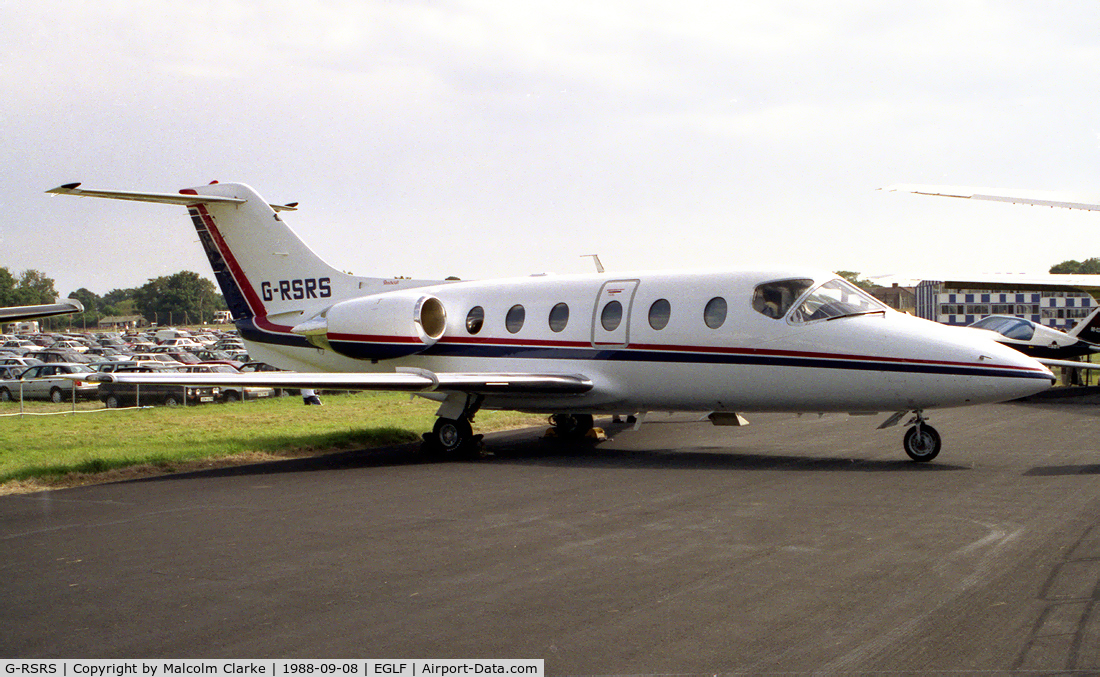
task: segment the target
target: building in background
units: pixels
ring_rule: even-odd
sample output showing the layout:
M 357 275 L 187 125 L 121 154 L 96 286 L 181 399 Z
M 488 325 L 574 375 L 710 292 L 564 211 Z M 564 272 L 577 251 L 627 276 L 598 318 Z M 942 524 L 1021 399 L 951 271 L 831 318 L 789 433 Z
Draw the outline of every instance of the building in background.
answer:
M 1007 315 L 1020 317 L 1053 328 L 1064 331 L 1070 329 L 1095 308 L 1096 302 L 1090 294 L 1082 291 L 1061 290 L 1027 291 L 1015 290 L 947 288 L 942 281 L 923 280 L 916 286 L 916 316 L 950 325 L 967 325 L 990 315 Z

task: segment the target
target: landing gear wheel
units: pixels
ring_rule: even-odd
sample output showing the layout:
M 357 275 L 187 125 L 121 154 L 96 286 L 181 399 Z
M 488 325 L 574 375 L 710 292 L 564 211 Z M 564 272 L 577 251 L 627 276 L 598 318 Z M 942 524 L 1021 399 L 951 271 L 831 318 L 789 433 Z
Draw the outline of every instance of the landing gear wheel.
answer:
M 430 435 L 426 437 L 425 442 L 436 451 L 448 456 L 464 456 L 477 448 L 478 437 L 473 434 L 471 423 L 468 419 L 456 419 L 438 418 Z
M 929 425 L 918 424 L 909 428 L 904 436 L 903 445 L 906 453 L 914 462 L 925 462 L 933 460 L 938 454 L 942 448 L 941 439 L 937 431 Z
M 556 414 L 551 417 L 550 421 L 558 438 L 563 439 L 579 439 L 585 437 L 594 426 L 594 420 L 592 415 L 588 414 Z

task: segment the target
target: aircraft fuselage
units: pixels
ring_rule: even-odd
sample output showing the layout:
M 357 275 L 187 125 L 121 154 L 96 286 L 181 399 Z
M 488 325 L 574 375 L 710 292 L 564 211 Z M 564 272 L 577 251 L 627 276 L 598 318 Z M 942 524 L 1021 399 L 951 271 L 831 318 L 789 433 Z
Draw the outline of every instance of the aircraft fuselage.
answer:
M 754 295 L 762 284 L 782 280 L 811 280 L 811 287 L 834 277 L 817 271 L 772 270 L 764 271 L 554 275 L 430 285 L 343 301 L 344 313 L 328 310 L 326 340 L 320 348 L 297 341 L 287 326 L 260 323 L 244 328 L 252 356 L 298 371 L 391 371 L 400 366 L 447 372 L 513 371 L 586 375 L 595 385 L 590 394 L 547 398 L 524 394 L 486 398 L 484 407 L 539 411 L 629 412 L 638 410 L 875 412 L 928 409 L 1006 400 L 1047 389 L 1051 374 L 1010 349 L 954 329 L 885 309 L 863 314 L 805 321 L 767 315 L 753 308 Z M 445 324 L 437 340 L 418 341 L 416 337 L 379 334 L 369 314 L 405 312 L 408 324 L 418 301 L 434 298 L 445 311 Z M 621 309 L 605 318 L 605 309 L 616 302 Z M 714 305 L 726 307 L 720 319 Z

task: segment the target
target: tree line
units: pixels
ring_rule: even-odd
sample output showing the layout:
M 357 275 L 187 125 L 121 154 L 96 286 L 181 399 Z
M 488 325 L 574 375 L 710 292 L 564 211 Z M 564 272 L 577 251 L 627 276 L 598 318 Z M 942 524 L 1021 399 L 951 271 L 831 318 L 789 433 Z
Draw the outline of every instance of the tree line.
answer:
M 1100 258 L 1093 257 L 1083 261 L 1069 260 L 1056 264 L 1049 269 L 1050 274 L 1100 274 Z
M 141 315 L 148 323 L 164 325 L 177 324 L 181 325 L 211 322 L 215 311 L 227 309 L 224 298 L 211 281 L 191 271 L 183 271 L 167 276 L 150 279 L 141 287 L 111 290 L 101 296 L 83 287 L 64 295 L 57 293 L 54 280 L 41 271 L 26 270 L 14 275 L 7 267 L 0 267 L 0 306 L 19 306 L 51 303 L 60 296 L 77 299 L 84 305 L 84 313 L 48 318 L 40 321 L 44 328 L 54 330 L 66 328 L 95 330 L 103 317 Z

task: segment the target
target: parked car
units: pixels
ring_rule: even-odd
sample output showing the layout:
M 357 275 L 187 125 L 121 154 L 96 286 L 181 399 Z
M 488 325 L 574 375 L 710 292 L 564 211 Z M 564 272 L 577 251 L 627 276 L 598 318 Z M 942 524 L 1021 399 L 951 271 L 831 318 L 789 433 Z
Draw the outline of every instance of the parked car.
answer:
M 194 353 L 197 358 L 202 362 L 230 360 L 229 354 L 225 351 L 209 350 L 201 350 Z
M 41 347 L 31 341 L 25 340 L 13 339 L 4 342 L 0 347 L 18 354 L 23 354 L 29 351 L 37 350 Z
M 24 353 L 24 357 L 32 357 L 46 363 L 70 363 L 83 364 L 93 361 L 91 358 L 85 357 L 82 353 L 65 349 L 59 349 L 47 348 Z
M 239 386 L 221 386 L 221 402 L 228 402 L 244 400 L 251 400 L 275 396 L 275 390 L 270 387 L 247 386 L 243 388 Z M 241 372 L 232 366 L 225 364 L 198 364 L 183 366 L 179 371 L 190 373 L 202 373 L 237 374 Z
M 215 402 L 220 398 L 220 389 L 216 387 L 169 384 L 140 384 L 104 382 L 98 385 L 97 397 L 109 408 L 162 404 L 167 406 L 190 405 Z M 170 373 L 178 371 L 173 367 L 162 367 L 153 365 L 143 366 L 122 366 L 114 370 L 120 373 L 125 372 L 156 373 L 165 372 Z
M 22 372 L 26 370 L 27 367 L 19 365 L 0 365 L 0 380 L 6 380 L 17 379 Z
M 128 344 L 120 338 L 116 337 L 107 337 L 99 339 L 98 341 L 101 346 L 107 348 L 113 348 L 117 350 L 124 351 L 129 350 L 129 344 Z
M 158 345 L 165 347 L 170 347 L 177 350 L 190 352 L 196 350 L 202 350 L 205 346 L 189 338 L 170 338 L 163 341 Z
M 72 400 L 74 389 L 78 398 L 91 398 L 96 396 L 97 388 L 95 383 L 67 378 L 61 374 L 92 374 L 92 370 L 86 364 L 74 363 L 47 363 L 26 368 L 17 378 L 0 380 L 0 401 L 9 401 L 18 400 L 21 396 L 25 399 L 48 399 L 56 403 Z
M 141 363 L 152 363 L 151 366 L 165 366 L 178 367 L 183 365 L 167 354 L 163 353 L 149 353 L 135 353 L 130 356 L 130 360 Z
M 179 347 L 161 345 L 149 350 L 149 354 L 165 355 L 182 364 L 198 364 L 201 360 L 189 351 Z
M 59 340 L 54 342 L 49 348 L 54 349 L 70 350 L 75 352 L 82 353 L 86 352 L 89 347 L 78 341 L 69 339 L 64 340 Z
M 267 363 L 258 361 L 250 361 L 241 365 L 239 369 L 242 373 L 263 372 L 269 372 L 286 371 Z M 299 389 L 286 388 L 276 389 L 276 395 L 280 396 L 289 395 L 296 395 L 301 393 Z
M 0 359 L 0 365 L 15 365 L 24 368 L 45 363 L 43 361 L 32 357 L 20 356 L 11 356 Z

